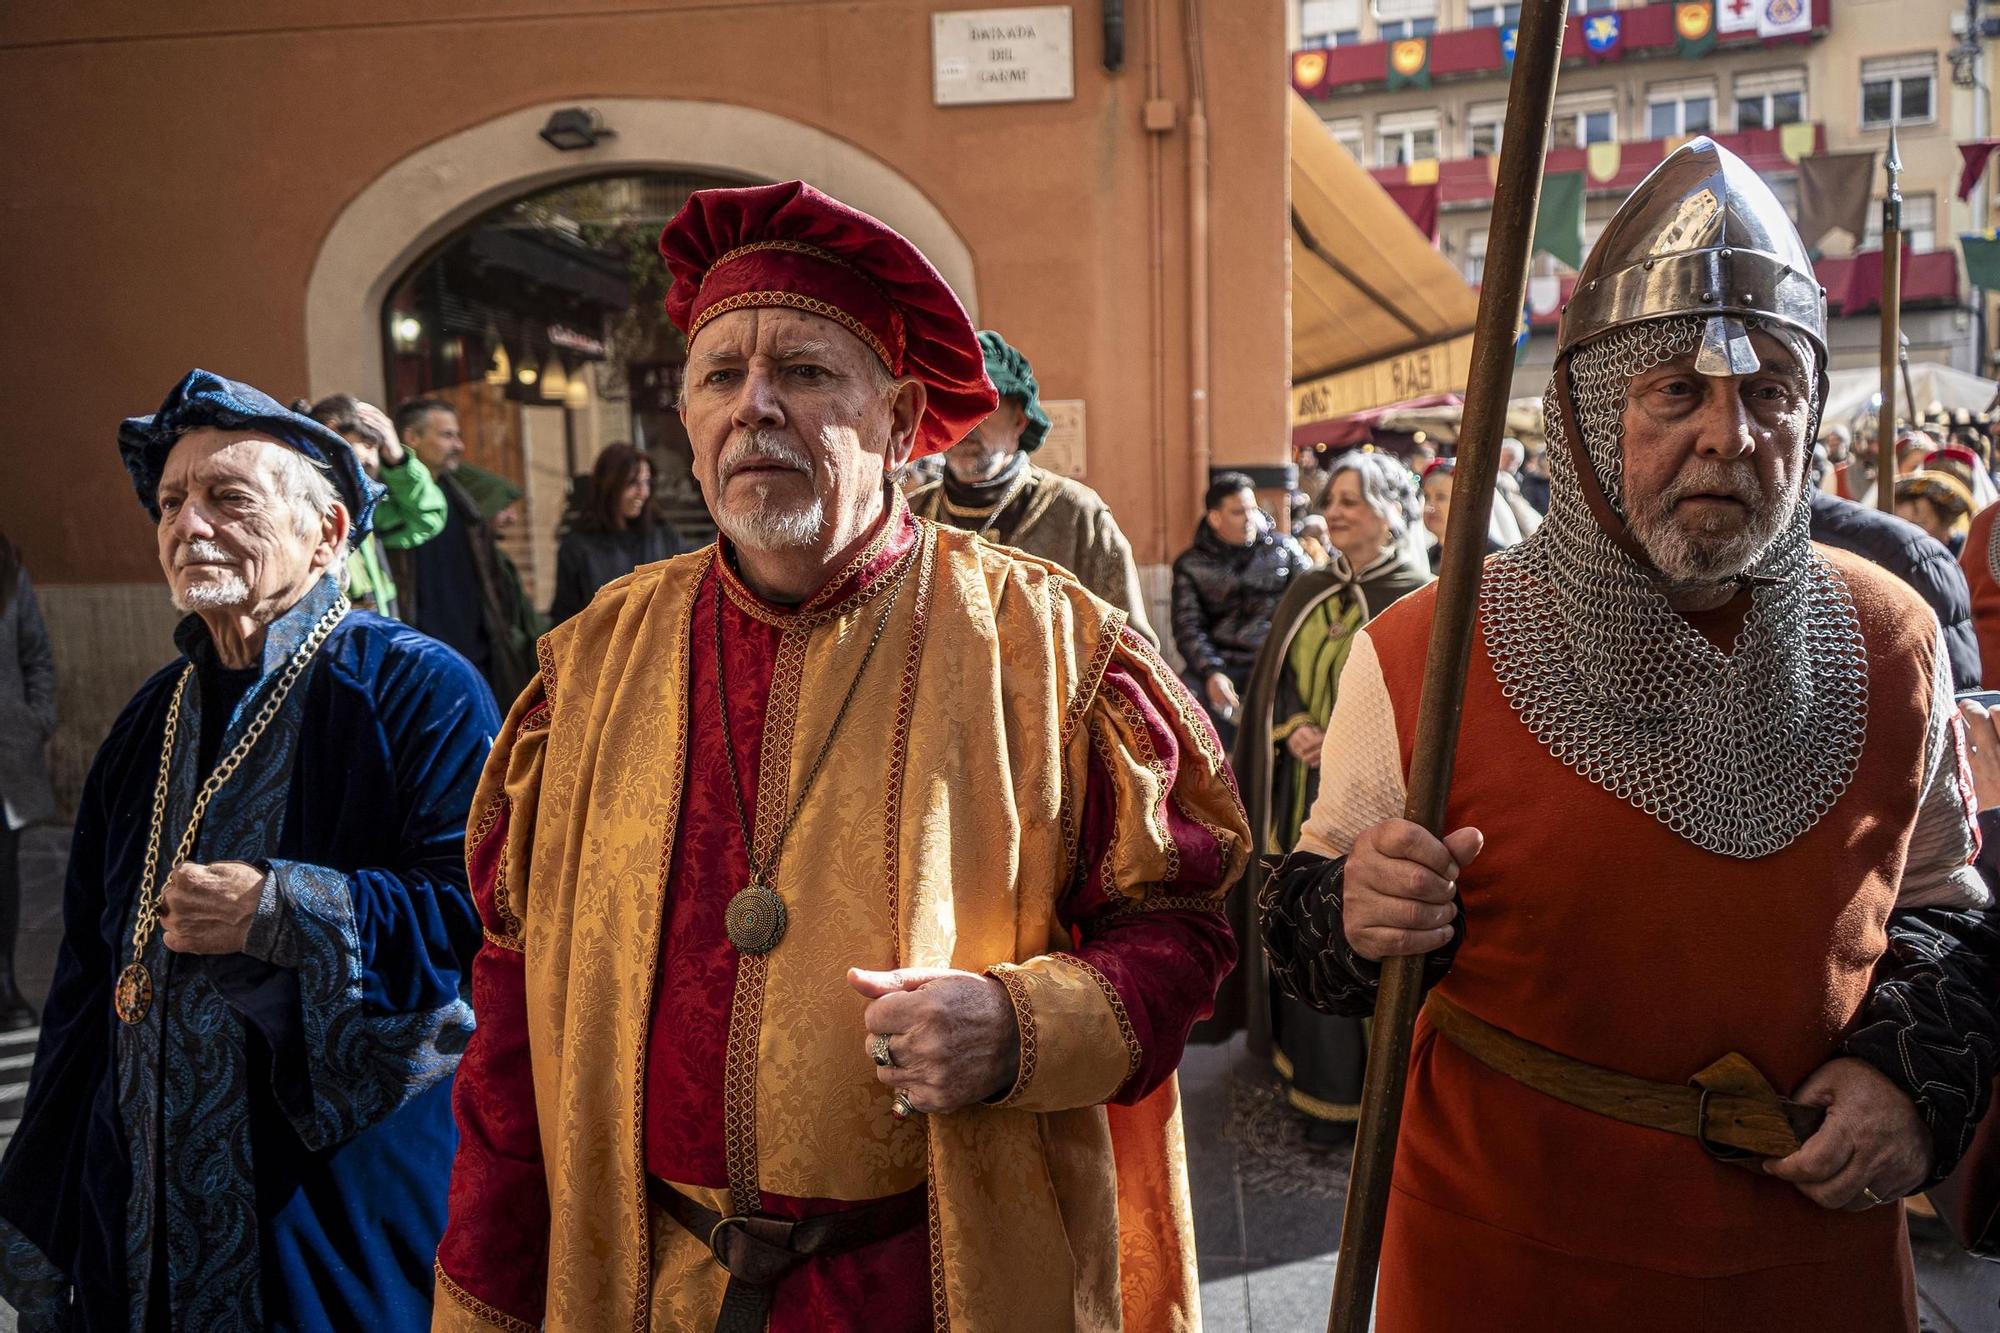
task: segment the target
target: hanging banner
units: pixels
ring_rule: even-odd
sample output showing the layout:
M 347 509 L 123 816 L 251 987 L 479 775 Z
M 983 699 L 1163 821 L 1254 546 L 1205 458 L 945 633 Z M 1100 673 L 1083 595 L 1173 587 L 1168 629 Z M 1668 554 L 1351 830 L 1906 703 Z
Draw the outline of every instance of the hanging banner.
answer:
M 1695 0 L 1689 3 L 1676 4 L 1674 17 L 1677 54 L 1686 59 L 1696 59 L 1708 53 L 1716 44 L 1716 18 L 1713 0 Z
M 1430 83 L 1429 69 L 1430 47 L 1429 38 L 1413 38 L 1391 42 L 1388 51 L 1387 87 L 1391 90 L 1407 86 L 1428 87 Z
M 1757 21 L 1758 36 L 1764 39 L 1808 35 L 1811 30 L 1811 8 L 1809 0 L 1761 0 L 1758 10 Z

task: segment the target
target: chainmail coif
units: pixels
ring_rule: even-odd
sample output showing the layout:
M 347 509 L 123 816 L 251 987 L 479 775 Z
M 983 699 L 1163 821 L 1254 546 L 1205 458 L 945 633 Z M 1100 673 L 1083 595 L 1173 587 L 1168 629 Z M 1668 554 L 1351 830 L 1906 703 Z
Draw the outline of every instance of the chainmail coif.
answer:
M 1599 527 L 1579 490 L 1552 384 L 1545 401 L 1552 500 L 1547 520 L 1533 537 L 1487 561 L 1481 600 L 1481 626 L 1504 694 L 1542 746 L 1591 783 L 1641 809 L 1699 848 L 1746 860 L 1778 852 L 1805 833 L 1832 807 L 1854 777 L 1865 737 L 1867 659 L 1857 614 L 1842 577 L 1809 544 L 1809 508 L 1803 488 L 1794 512 L 1756 565 L 1750 608 L 1730 651 L 1720 651 L 1673 608 L 1652 578 Z M 1608 502 L 1622 517 L 1622 411 L 1632 378 L 1696 347 L 1703 320 L 1679 315 L 1612 330 L 1577 350 L 1571 374 L 1577 417 L 1589 458 Z M 1809 400 L 1815 376 L 1804 341 L 1772 328 L 1795 352 Z

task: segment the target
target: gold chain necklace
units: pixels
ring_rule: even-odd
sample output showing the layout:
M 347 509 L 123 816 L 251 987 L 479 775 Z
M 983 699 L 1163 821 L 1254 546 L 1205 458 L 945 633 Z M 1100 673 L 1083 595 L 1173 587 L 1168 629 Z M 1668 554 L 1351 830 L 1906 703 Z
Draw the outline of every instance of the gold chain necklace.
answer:
M 825 736 L 804 777 L 788 814 L 760 858 L 736 763 L 736 752 L 729 715 L 722 619 L 726 604 L 721 573 L 717 573 L 715 648 L 718 698 L 730 785 L 750 873 L 749 882 L 725 906 L 725 932 L 741 953 L 755 955 L 771 952 L 783 937 L 788 925 L 788 909 L 771 882 L 785 841 L 823 767 L 888 623 L 910 569 L 923 557 L 920 546 L 904 557 L 903 566 L 886 591 L 882 612 Z
M 159 857 L 181 706 L 195 669 L 191 662 L 183 671 L 171 698 L 154 794 L 146 862 L 134 925 L 132 961 L 119 973 L 114 993 L 114 1010 L 123 1022 L 134 1025 L 144 1019 L 153 1000 L 153 982 L 141 959 L 157 925 L 163 889 L 159 879 Z M 209 802 L 236 770 L 274 718 L 291 689 L 328 635 L 351 608 L 343 593 L 315 625 L 293 655 L 263 705 L 258 710 L 241 739 L 200 787 L 168 872 L 169 876 L 189 859 Z
M 956 519 L 982 519 L 977 529 L 972 529 L 974 535 L 983 537 L 1007 508 L 1013 503 L 1025 486 L 1030 475 L 1028 466 L 1024 465 L 1019 474 L 997 502 L 992 507 L 963 506 L 952 501 L 945 492 L 944 483 L 940 481 L 936 499 L 947 514 Z M 935 509 L 930 517 L 936 518 Z

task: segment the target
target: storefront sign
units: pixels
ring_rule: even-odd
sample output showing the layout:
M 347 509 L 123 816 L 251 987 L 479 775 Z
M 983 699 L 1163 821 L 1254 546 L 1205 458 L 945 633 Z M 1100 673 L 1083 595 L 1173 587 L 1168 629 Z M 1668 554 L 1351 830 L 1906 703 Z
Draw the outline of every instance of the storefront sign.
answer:
M 1456 340 L 1378 361 L 1355 369 L 1295 385 L 1292 391 L 1292 425 L 1297 427 L 1439 393 L 1464 393 L 1469 366 L 1472 339 L 1468 334 Z
M 934 103 L 940 106 L 1070 100 L 1075 96 L 1072 15 L 1070 6 L 1039 7 L 948 12 L 933 14 Z
M 595 358 L 603 358 L 606 353 L 605 344 L 599 339 L 559 324 L 547 327 L 547 336 L 551 345 Z
M 1040 404 L 1051 422 L 1050 429 L 1034 455 L 1034 464 L 1048 471 L 1072 478 L 1082 478 L 1086 469 L 1086 427 L 1085 400 L 1059 400 L 1043 399 Z

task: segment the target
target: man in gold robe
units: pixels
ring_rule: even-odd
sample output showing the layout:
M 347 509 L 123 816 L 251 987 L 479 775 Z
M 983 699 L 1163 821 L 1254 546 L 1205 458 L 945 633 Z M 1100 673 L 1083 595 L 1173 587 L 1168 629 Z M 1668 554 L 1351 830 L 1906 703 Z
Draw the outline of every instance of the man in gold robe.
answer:
M 540 643 L 540 674 L 513 707 L 476 799 L 467 860 L 487 939 L 474 969 L 477 1027 L 455 1097 L 461 1137 L 438 1273 L 437 1329 L 1156 1330 L 1198 1323 L 1194 1256 L 1173 1068 L 1234 955 L 1221 898 L 1246 859 L 1247 829 L 1213 729 L 1127 618 L 1050 565 L 915 518 L 887 479 L 913 455 L 945 449 L 996 403 L 971 326 L 951 291 L 910 243 L 875 220 L 797 183 L 697 193 L 664 232 L 669 314 L 689 336 L 684 416 L 719 542 L 617 581 Z

